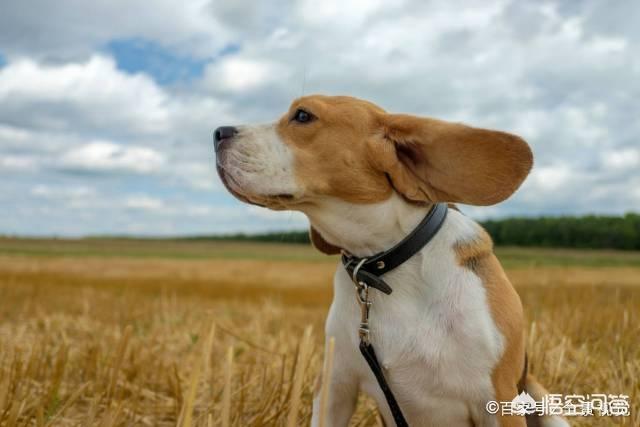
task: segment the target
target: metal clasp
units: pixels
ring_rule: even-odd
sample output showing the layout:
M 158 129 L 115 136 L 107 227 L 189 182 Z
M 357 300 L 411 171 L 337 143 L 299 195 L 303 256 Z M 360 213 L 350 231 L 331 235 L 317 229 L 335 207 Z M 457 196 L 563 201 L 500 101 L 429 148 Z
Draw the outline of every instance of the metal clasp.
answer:
M 368 259 L 363 258 L 354 269 L 352 275 L 352 280 L 356 289 L 356 298 L 360 307 L 361 315 L 360 324 L 358 330 L 358 334 L 361 341 L 367 344 L 370 342 L 370 333 L 369 324 L 370 308 L 372 303 L 369 299 L 369 286 L 366 282 L 357 280 L 357 275 L 359 270 Z
M 372 303 L 369 299 L 369 286 L 364 282 L 359 282 L 356 292 L 358 302 L 360 307 L 361 313 L 361 317 L 358 332 L 360 339 L 367 344 L 369 344 L 370 340 L 369 318 L 370 314 L 370 308 Z

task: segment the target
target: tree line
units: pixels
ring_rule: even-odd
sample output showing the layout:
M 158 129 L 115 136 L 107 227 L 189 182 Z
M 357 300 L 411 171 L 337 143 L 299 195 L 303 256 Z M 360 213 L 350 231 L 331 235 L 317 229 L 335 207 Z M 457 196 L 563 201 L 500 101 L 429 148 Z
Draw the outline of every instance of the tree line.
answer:
M 512 218 L 486 221 L 482 223 L 494 240 L 496 245 L 584 248 L 605 249 L 640 250 L 640 215 L 630 213 L 623 216 L 598 216 L 592 215 L 577 217 Z
M 600 216 L 592 215 L 576 217 L 568 216 L 557 217 L 511 218 L 482 221 L 481 223 L 492 237 L 496 245 L 516 246 L 554 247 L 635 250 L 640 250 L 640 214 L 630 213 L 623 216 Z M 292 243 L 309 243 L 308 231 L 288 231 L 257 234 L 233 234 L 221 236 L 211 236 L 195 237 L 192 239 L 205 239 Z

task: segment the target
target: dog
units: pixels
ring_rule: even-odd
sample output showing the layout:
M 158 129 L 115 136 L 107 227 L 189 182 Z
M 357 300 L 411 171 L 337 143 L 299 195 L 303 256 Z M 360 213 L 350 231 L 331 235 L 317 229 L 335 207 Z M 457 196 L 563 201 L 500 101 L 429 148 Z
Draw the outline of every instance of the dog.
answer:
M 388 250 L 410 234 L 436 204 L 449 204 L 446 218 L 433 238 L 405 262 L 382 276 L 394 291 L 389 295 L 370 290 L 369 340 L 375 348 L 382 371 L 409 426 L 544 427 L 569 426 L 565 419 L 557 416 L 526 417 L 490 413 L 487 409 L 489 401 L 510 402 L 519 394 L 519 386 L 539 402 L 547 392 L 526 370 L 524 319 L 521 301 L 495 256 L 491 239 L 481 226 L 455 209 L 455 203 L 484 206 L 498 204 L 517 190 L 532 168 L 533 155 L 525 140 L 508 133 L 404 114 L 391 114 L 372 103 L 351 97 L 311 95 L 296 99 L 285 114 L 273 124 L 217 128 L 214 134 L 217 172 L 229 192 L 242 201 L 276 210 L 297 210 L 309 218 L 311 243 L 321 252 L 362 258 Z M 392 426 L 396 420 L 378 380 L 358 349 L 361 308 L 354 296 L 353 276 L 340 263 L 334 277 L 334 297 L 326 323 L 326 338 L 335 337 L 334 367 L 327 379 L 328 398 L 323 406 L 317 391 L 313 406 L 312 425 L 318 425 L 322 410 L 327 426 L 347 426 L 355 408 L 359 390 L 374 398 L 386 425 Z

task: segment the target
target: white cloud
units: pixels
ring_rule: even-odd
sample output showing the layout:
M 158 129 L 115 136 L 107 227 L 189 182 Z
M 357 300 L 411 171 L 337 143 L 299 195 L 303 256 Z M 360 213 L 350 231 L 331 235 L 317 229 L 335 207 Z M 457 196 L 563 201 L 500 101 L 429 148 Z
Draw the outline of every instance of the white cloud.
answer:
M 2 170 L 36 171 L 40 167 L 46 170 L 51 168 L 89 172 L 118 173 L 127 171 L 137 173 L 161 172 L 168 177 L 196 189 L 215 189 L 218 182 L 211 160 L 213 156 L 211 139 L 212 131 L 219 125 L 234 122 L 222 100 L 194 91 L 169 93 L 144 74 L 131 75 L 117 69 L 112 58 L 95 55 L 85 61 L 54 65 L 41 63 L 25 58 L 10 63 L 0 70 L 0 148 L 3 152 L 0 162 Z M 127 144 L 118 145 L 110 141 L 114 137 Z
M 275 213 L 242 206 L 222 190 L 214 169 L 211 135 L 216 126 L 271 121 L 284 112 L 292 99 L 304 93 L 348 94 L 368 99 L 391 111 L 427 115 L 520 133 L 534 149 L 536 163 L 532 175 L 513 198 L 497 207 L 470 209 L 471 214 L 484 217 L 511 214 L 619 212 L 637 208 L 640 122 L 636 118 L 640 84 L 640 32 L 630 18 L 640 13 L 640 5 L 614 9 L 591 0 L 576 5 L 555 1 L 522 4 L 508 0 L 448 2 L 441 0 L 326 2 L 270 0 L 266 2 L 191 0 L 178 7 L 166 0 L 154 3 L 153 11 L 142 1 L 85 2 L 78 0 L 59 3 L 7 2 L 0 17 L 0 45 L 7 62 L 0 70 L 0 204 L 22 214 L 0 224 L 0 230 L 28 229 L 28 211 L 58 213 L 59 230 L 145 230 L 151 233 L 198 229 L 228 231 L 301 227 L 305 219 L 298 214 Z M 135 37 L 183 56 L 210 58 L 202 79 L 162 87 L 146 73 L 131 74 L 120 69 L 104 48 L 107 42 Z M 44 196 L 27 191 L 40 181 L 52 186 L 77 187 L 79 179 L 89 179 L 97 194 L 74 198 L 73 203 L 41 205 Z M 105 219 L 78 218 L 97 209 L 111 212 Z M 231 44 L 238 47 L 219 57 L 220 49 Z
M 0 169 L 19 171 L 29 171 L 34 170 L 37 164 L 37 160 L 31 156 L 25 155 L 5 155 L 0 158 Z
M 621 53 L 626 49 L 627 45 L 627 40 L 618 37 L 597 36 L 591 41 L 590 45 L 593 50 L 599 53 Z
M 151 78 L 143 74 L 130 75 L 118 70 L 112 58 L 99 55 L 95 55 L 83 62 L 54 65 L 42 64 L 27 58 L 17 59 L 0 70 L 0 113 L 8 117 L 15 116 L 14 120 L 25 123 L 33 127 L 57 130 L 73 130 L 80 126 L 96 129 L 122 128 L 128 133 L 161 134 L 167 131 L 171 112 L 167 94 L 153 82 Z M 68 118 L 77 119 L 75 123 Z
M 127 198 L 124 203 L 124 207 L 131 209 L 135 209 L 151 211 L 157 211 L 162 210 L 165 206 L 164 202 L 160 199 L 152 197 L 145 195 L 135 195 Z
M 556 191 L 561 189 L 566 186 L 568 182 L 573 176 L 572 172 L 567 165 L 559 164 L 539 167 L 535 167 L 528 179 L 528 184 L 529 190 L 544 194 L 550 191 Z
M 39 184 L 31 188 L 30 193 L 35 196 L 41 198 L 55 200 L 74 200 L 93 198 L 97 196 L 96 189 L 82 185 L 67 187 L 63 187 Z
M 0 19 L 0 44 L 9 55 L 24 54 L 39 58 L 73 59 L 91 54 L 99 47 L 114 39 L 131 38 L 147 38 L 178 51 L 205 57 L 213 56 L 229 42 L 230 31 L 218 21 L 216 14 L 212 12 L 212 2 L 208 0 L 188 0 L 180 3 L 179 7 L 172 0 L 156 0 L 151 8 L 148 2 L 141 0 L 112 0 L 105 2 L 87 2 L 83 0 L 66 0 L 64 4 L 43 0 L 34 0 L 28 4 L 20 2 L 4 5 Z M 213 9 L 221 2 L 214 0 Z
M 164 156 L 160 153 L 147 147 L 125 146 L 103 141 L 95 141 L 72 150 L 62 155 L 60 163 L 61 167 L 74 170 L 90 172 L 111 172 L 115 171 L 141 173 L 148 173 L 156 171 L 164 164 L 165 160 Z
M 271 61 L 231 56 L 220 60 L 207 67 L 205 78 L 207 85 L 215 90 L 228 91 L 228 92 L 239 91 L 248 91 L 278 81 L 285 81 L 289 78 L 286 68 L 280 64 L 269 62 Z
M 211 161 L 202 163 L 203 162 L 187 161 L 182 163 L 173 170 L 173 173 L 178 181 L 185 183 L 193 189 L 209 191 L 216 190 L 220 190 L 223 188 L 218 178 L 215 168 L 213 158 Z
M 632 147 L 610 151 L 605 154 L 603 161 L 604 167 L 620 170 L 635 170 L 636 172 L 640 170 L 640 149 Z
M 0 123 L 0 146 L 4 147 L 10 143 L 20 144 L 25 142 L 29 139 L 30 133 L 24 129 L 20 129 Z
M 328 0 L 320 2 L 309 0 L 304 0 L 298 3 L 299 7 L 298 12 L 302 21 L 311 26 L 316 26 L 323 27 L 328 24 L 334 27 L 350 26 L 356 28 L 364 24 L 371 15 L 381 10 L 384 4 L 384 0 L 355 0 L 347 2 L 339 0 Z

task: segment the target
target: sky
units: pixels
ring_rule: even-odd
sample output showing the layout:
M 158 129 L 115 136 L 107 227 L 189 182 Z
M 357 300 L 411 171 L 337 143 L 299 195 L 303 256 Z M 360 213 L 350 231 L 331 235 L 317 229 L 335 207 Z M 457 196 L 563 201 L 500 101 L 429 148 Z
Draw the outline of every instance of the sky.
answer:
M 462 207 L 474 219 L 546 215 L 618 214 L 640 210 L 640 25 L 640 2 L 562 1 L 519 2 L 506 0 L 468 1 L 296 0 L 194 0 L 176 1 L 108 0 L 35 0 L 27 2 L 4 2 L 0 16 L 0 234 L 74 236 L 116 234 L 147 235 L 182 235 L 300 229 L 307 223 L 302 214 L 270 211 L 238 202 L 224 190 L 214 170 L 212 132 L 217 126 L 275 121 L 295 97 L 315 93 L 356 96 L 373 101 L 389 111 L 418 114 L 516 133 L 527 139 L 535 154 L 535 167 L 526 182 L 510 200 L 489 208 Z

